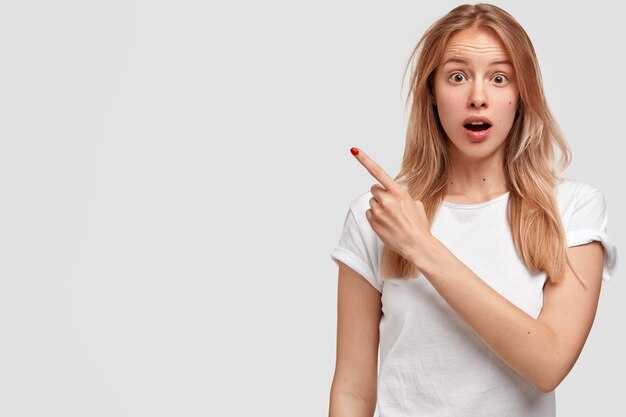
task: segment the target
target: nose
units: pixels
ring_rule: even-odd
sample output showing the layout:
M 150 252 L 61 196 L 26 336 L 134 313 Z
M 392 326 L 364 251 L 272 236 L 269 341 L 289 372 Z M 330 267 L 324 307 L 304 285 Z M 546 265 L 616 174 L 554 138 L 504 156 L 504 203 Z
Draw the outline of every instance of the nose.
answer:
M 482 83 L 478 82 L 474 82 L 471 90 L 469 99 L 469 103 L 468 103 L 470 107 L 475 108 L 487 107 L 487 97 L 485 89 Z

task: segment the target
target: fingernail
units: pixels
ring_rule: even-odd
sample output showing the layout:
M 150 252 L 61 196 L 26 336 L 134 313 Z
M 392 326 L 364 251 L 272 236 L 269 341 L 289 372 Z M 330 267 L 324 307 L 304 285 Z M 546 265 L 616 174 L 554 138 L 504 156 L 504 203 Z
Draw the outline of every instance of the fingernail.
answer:
M 356 154 L 357 156 L 359 152 L 357 148 L 352 147 L 350 150 L 351 153 L 356 156 Z

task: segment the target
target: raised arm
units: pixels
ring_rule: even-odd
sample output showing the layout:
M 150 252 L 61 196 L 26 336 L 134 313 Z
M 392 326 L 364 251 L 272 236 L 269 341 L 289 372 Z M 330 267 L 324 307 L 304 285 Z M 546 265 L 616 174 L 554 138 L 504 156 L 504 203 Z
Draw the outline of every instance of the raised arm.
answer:
M 381 315 L 381 294 L 359 274 L 339 261 L 336 366 L 330 394 L 330 402 L 329 417 L 373 417 L 376 405 L 376 394 L 379 336 L 379 326 Z
M 570 258 L 579 275 L 589 284 L 584 286 L 578 281 L 571 270 L 567 270 L 560 284 L 547 283 L 544 288 L 544 303 L 542 312 L 536 320 L 493 289 L 458 259 L 455 255 L 430 233 L 428 222 L 422 204 L 416 201 L 377 164 L 362 152 L 356 152 L 357 159 L 381 185 L 375 184 L 372 188 L 371 209 L 366 210 L 366 216 L 371 226 L 384 243 L 416 266 L 444 299 L 491 349 L 500 358 L 529 382 L 545 393 L 553 390 L 569 372 L 576 361 L 584 345 L 595 317 L 602 279 L 604 256 L 603 247 L 598 241 L 568 248 Z

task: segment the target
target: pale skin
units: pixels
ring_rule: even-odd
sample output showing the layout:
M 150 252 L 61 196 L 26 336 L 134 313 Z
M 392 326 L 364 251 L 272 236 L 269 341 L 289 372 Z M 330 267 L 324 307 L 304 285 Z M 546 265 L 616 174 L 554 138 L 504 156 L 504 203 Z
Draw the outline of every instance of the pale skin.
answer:
M 372 197 L 366 216 L 372 228 L 384 243 L 416 266 L 440 295 L 494 353 L 526 380 L 543 392 L 553 391 L 571 370 L 582 350 L 595 318 L 601 285 L 604 248 L 598 242 L 567 248 L 574 268 L 587 283 L 584 287 L 569 268 L 560 283 L 554 284 L 549 281 L 545 284 L 543 307 L 538 319 L 533 318 L 490 287 L 432 235 L 422 203 L 415 200 L 375 162 L 360 149 L 355 157 L 378 183 L 371 187 Z M 502 164 L 504 140 L 512 124 L 518 104 L 519 94 L 506 50 L 500 41 L 483 30 L 472 29 L 458 32 L 448 42 L 443 59 L 436 72 L 433 94 L 443 127 L 453 145 L 453 169 L 445 200 L 463 204 L 471 204 L 491 199 L 507 191 Z M 376 401 L 376 375 L 380 312 L 380 294 L 357 273 L 342 264 L 339 273 L 337 364 L 331 392 L 331 415 L 372 415 Z M 463 129 L 463 122 L 468 116 L 487 116 L 493 123 L 493 130 L 488 140 L 480 142 L 469 141 Z

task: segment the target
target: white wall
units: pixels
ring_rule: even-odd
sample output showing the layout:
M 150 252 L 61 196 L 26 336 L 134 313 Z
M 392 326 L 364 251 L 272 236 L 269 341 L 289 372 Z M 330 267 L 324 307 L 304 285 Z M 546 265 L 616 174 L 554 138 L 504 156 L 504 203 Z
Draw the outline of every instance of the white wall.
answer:
M 337 269 L 329 255 L 339 236 L 348 203 L 374 183 L 348 152 L 351 145 L 363 148 L 393 175 L 399 170 L 407 114 L 401 89 L 402 71 L 415 43 L 429 24 L 459 3 L 323 1 L 210 2 L 202 1 L 4 1 L 0 6 L 0 354 L 0 416 L 320 416 L 328 413 L 328 395 L 334 367 Z M 551 106 L 575 154 L 568 176 L 587 181 L 604 191 L 611 216 L 608 234 L 623 248 L 626 202 L 619 179 L 624 177 L 624 54 L 625 24 L 611 1 L 588 3 L 498 1 L 523 24 L 536 45 Z M 603 290 L 596 322 L 579 362 L 557 392 L 559 416 L 623 415 L 625 405 L 619 378 L 626 373 L 621 319 L 626 312 L 622 269 Z

